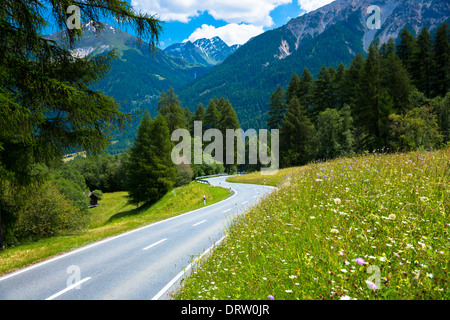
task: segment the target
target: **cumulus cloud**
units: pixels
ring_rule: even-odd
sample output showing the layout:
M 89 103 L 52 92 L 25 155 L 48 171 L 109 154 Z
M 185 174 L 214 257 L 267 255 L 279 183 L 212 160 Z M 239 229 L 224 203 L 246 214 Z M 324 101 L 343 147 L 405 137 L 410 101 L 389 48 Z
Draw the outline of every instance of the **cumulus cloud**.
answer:
M 263 26 L 257 26 L 245 24 L 240 24 L 232 23 L 224 26 L 216 28 L 216 27 L 210 25 L 204 24 L 193 32 L 186 41 L 190 40 L 192 42 L 196 41 L 197 39 L 206 38 L 210 39 L 216 36 L 220 37 L 222 40 L 230 46 L 236 44 L 242 44 L 246 43 L 249 39 L 260 34 L 264 32 Z
M 330 3 L 334 1 L 335 0 L 298 0 L 298 4 L 300 5 L 301 9 L 303 9 L 307 12 L 313 11 Z
M 158 15 L 162 21 L 178 21 L 188 23 L 190 19 L 199 15 L 204 12 L 207 12 L 216 19 L 225 21 L 229 23 L 244 23 L 271 27 L 274 23 L 272 18 L 269 13 L 278 6 L 292 2 L 292 0 L 228 0 L 224 1 L 212 0 L 132 0 L 131 4 L 136 10 Z

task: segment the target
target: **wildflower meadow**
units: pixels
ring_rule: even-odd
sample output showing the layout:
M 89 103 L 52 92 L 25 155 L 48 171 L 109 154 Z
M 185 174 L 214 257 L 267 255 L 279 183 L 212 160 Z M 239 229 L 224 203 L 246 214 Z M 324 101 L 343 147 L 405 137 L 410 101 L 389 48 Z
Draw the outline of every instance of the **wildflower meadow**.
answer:
M 190 277 L 184 280 L 181 290 L 173 295 L 175 299 L 239 299 L 243 300 L 330 299 L 336 300 L 397 299 L 449 299 L 450 223 L 448 213 L 450 209 L 449 190 L 450 148 L 432 152 L 390 153 L 385 150 L 378 150 L 359 156 L 315 163 L 281 172 L 285 177 L 279 177 L 278 189 L 263 199 L 248 212 L 231 222 L 226 238 L 212 253 L 197 264 Z M 239 183 L 247 181 L 244 175 L 239 177 Z M 255 173 L 250 180 L 255 184 Z M 266 178 L 260 175 L 261 182 Z

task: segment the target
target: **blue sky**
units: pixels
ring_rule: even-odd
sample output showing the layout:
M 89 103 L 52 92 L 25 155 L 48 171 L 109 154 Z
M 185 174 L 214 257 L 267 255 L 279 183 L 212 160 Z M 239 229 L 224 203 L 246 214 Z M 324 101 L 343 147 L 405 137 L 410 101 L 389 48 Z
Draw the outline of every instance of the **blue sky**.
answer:
M 163 26 L 164 30 L 160 37 L 160 47 L 164 48 L 172 44 L 189 40 L 194 41 L 200 38 L 211 38 L 215 36 L 221 37 L 228 45 L 243 44 L 251 38 L 265 31 L 279 27 L 285 24 L 291 19 L 303 14 L 314 10 L 333 1 L 333 0 L 213 0 L 129 0 L 135 10 L 157 15 L 164 22 Z M 47 33 L 57 31 L 49 29 Z M 129 27 L 125 31 L 132 33 Z

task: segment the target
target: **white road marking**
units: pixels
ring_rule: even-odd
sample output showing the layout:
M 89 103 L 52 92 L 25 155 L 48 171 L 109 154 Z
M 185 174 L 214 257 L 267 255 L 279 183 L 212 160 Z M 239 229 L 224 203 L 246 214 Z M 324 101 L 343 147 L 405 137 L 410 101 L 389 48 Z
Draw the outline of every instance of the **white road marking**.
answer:
M 51 300 L 57 297 L 74 288 L 79 286 L 81 284 L 91 279 L 91 277 L 87 277 L 69 286 L 53 295 L 45 299 L 46 300 Z
M 244 204 L 248 202 L 249 201 L 245 201 L 241 204 Z
M 167 238 L 165 238 L 161 240 L 146 247 L 141 250 L 146 250 L 151 248 L 167 240 Z
M 228 209 L 226 210 L 222 212 L 224 213 L 232 210 L 230 209 Z
M 193 225 L 194 226 L 196 226 L 203 223 L 207 221 L 208 220 L 203 220 Z

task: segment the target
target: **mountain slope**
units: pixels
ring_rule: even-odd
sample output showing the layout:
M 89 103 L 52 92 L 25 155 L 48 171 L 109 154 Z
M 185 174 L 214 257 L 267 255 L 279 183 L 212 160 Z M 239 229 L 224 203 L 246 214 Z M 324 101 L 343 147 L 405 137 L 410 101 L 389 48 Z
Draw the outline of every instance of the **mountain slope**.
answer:
M 220 37 L 214 37 L 210 39 L 202 38 L 204 39 L 199 39 L 194 42 L 189 41 L 181 43 L 174 44 L 164 49 L 165 53 L 171 56 L 185 59 L 186 61 L 199 64 L 207 67 L 216 65 L 220 63 L 224 60 L 237 49 L 239 45 L 228 46 Z
M 121 109 L 126 112 L 133 111 L 142 107 L 152 110 L 156 108 L 156 102 L 161 91 L 166 90 L 170 87 L 177 89 L 193 80 L 196 75 L 200 75 L 210 70 L 198 64 L 188 62 L 183 59 L 169 56 L 159 49 L 150 52 L 148 44 L 143 41 L 139 46 L 139 39 L 136 37 L 105 23 L 102 32 L 95 34 L 97 27 L 94 22 L 88 22 L 83 27 L 83 38 L 76 43 L 72 54 L 80 56 L 104 54 L 115 48 L 120 56 L 112 62 L 110 72 L 105 78 L 98 82 L 95 88 L 103 91 L 121 102 Z M 46 37 L 64 44 L 64 32 L 58 32 Z
M 301 75 L 305 66 L 315 75 L 322 65 L 337 67 L 341 61 L 347 66 L 358 52 L 364 53 L 374 38 L 384 42 L 391 37 L 395 38 L 405 26 L 417 34 L 426 25 L 432 33 L 439 24 L 449 19 L 450 13 L 450 4 L 445 0 L 421 0 L 417 1 L 407 0 L 337 0 L 319 9 L 294 19 L 284 26 L 264 33 L 250 40 L 222 63 L 214 67 L 210 72 L 185 86 L 179 93 L 181 100 L 193 110 L 200 101 L 206 105 L 211 98 L 223 96 L 229 99 L 238 114 L 242 128 L 258 128 L 266 126 L 266 114 L 269 97 L 278 85 L 286 86 L 294 71 Z M 371 5 L 378 5 L 381 10 L 381 29 L 369 29 L 365 22 L 372 15 L 365 10 Z

